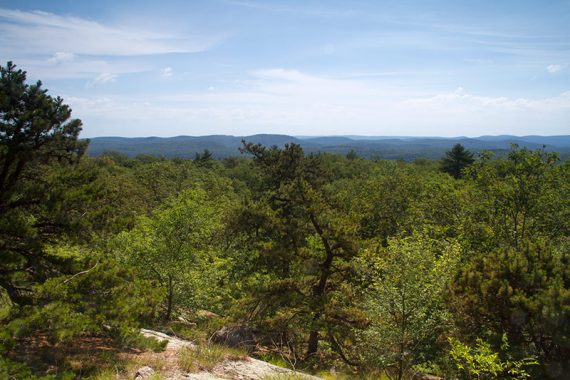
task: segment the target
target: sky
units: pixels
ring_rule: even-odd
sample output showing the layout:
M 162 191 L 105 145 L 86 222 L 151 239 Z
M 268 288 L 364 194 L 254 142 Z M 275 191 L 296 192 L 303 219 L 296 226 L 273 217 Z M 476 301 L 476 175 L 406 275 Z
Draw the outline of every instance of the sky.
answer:
M 0 1 L 0 66 L 12 61 L 27 73 L 29 81 L 41 80 L 52 96 L 61 96 L 73 111 L 73 117 L 83 120 L 83 137 L 110 136 L 160 136 L 228 134 L 242 136 L 260 133 L 279 133 L 300 136 L 330 135 L 419 136 L 544 135 L 570 134 L 570 1 L 485 0 L 359 1 L 166 0 L 112 1 L 100 0 Z

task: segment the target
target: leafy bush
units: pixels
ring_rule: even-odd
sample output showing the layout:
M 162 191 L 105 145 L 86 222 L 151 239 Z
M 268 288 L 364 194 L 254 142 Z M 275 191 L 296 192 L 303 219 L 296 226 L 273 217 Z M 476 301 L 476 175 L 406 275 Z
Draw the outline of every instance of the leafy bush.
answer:
M 474 376 L 479 379 L 494 379 L 498 378 L 507 379 L 525 379 L 530 378 L 530 374 L 526 371 L 526 367 L 539 364 L 533 357 L 517 360 L 513 360 L 509 357 L 505 360 L 500 359 L 501 354 L 505 355 L 509 348 L 509 344 L 506 335 L 503 335 L 501 347 L 501 353 L 493 351 L 489 343 L 485 342 L 481 339 L 477 338 L 475 347 L 471 347 L 454 338 L 448 338 L 451 345 L 450 354 L 461 374 L 470 379 Z

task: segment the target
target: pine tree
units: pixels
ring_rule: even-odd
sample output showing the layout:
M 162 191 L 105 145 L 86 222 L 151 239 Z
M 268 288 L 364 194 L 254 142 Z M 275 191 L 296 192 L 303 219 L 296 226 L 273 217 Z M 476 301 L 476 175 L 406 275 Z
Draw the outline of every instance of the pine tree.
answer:
M 342 338 L 347 336 L 350 325 L 358 323 L 358 317 L 350 313 L 355 295 L 351 295 L 352 260 L 357 252 L 354 235 L 355 227 L 328 192 L 325 185 L 332 180 L 323 165 L 322 156 L 306 155 L 298 144 L 287 144 L 282 150 L 276 147 L 268 148 L 258 145 L 245 143 L 242 151 L 252 155 L 256 167 L 260 169 L 261 178 L 252 200 L 242 212 L 235 224 L 244 230 L 249 252 L 255 252 L 255 262 L 251 264 L 254 272 L 265 274 L 265 278 L 255 290 L 255 308 L 262 311 L 260 316 L 272 331 L 279 331 L 291 341 L 295 351 L 305 349 L 305 358 L 311 358 L 319 351 L 319 342 L 325 340 L 346 361 L 350 361 L 344 354 Z
M 0 239 L 0 287 L 6 291 L 12 302 L 21 305 L 30 303 L 31 289 L 34 283 L 43 279 L 56 263 L 50 262 L 49 255 L 45 255 L 44 244 L 53 239 L 65 228 L 66 219 L 56 219 L 58 205 L 61 200 L 54 184 L 53 172 L 55 167 L 78 162 L 88 143 L 77 139 L 82 126 L 80 119 L 71 119 L 71 109 L 63 103 L 63 99 L 50 97 L 40 81 L 32 85 L 26 84 L 26 72 L 18 69 L 11 61 L 4 67 L 0 66 Z
M 451 150 L 446 152 L 445 156 L 441 162 L 441 170 L 451 175 L 456 179 L 461 177 L 462 170 L 474 162 L 473 155 L 474 154 L 467 150 L 460 144 L 455 144 Z

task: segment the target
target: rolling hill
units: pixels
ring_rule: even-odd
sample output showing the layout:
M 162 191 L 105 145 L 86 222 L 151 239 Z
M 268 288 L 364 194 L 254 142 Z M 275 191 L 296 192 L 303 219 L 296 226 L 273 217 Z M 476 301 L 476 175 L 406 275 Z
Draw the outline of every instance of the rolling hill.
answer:
M 559 152 L 562 158 L 570 157 L 570 135 L 552 136 L 483 136 L 475 138 L 463 137 L 448 138 L 438 137 L 375 137 L 353 136 L 327 136 L 303 137 L 273 134 L 258 134 L 249 136 L 231 136 L 227 135 L 160 137 L 129 138 L 123 137 L 98 137 L 90 139 L 89 154 L 96 157 L 107 151 L 116 151 L 132 157 L 143 154 L 168 157 L 193 158 L 196 153 L 209 149 L 217 159 L 240 155 L 239 149 L 243 140 L 264 145 L 281 147 L 288 143 L 300 144 L 308 152 L 325 152 L 345 154 L 353 150 L 360 156 L 368 158 L 399 159 L 403 160 L 428 159 L 438 159 L 457 142 L 474 152 L 488 150 L 500 155 L 508 151 L 512 143 L 531 149 L 539 148 L 544 146 L 546 150 Z

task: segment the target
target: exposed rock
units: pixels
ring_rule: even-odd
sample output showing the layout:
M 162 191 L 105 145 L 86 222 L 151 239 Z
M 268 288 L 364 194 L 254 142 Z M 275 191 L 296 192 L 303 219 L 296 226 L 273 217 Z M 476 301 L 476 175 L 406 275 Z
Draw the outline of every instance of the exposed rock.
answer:
M 196 316 L 200 319 L 212 319 L 219 318 L 219 315 L 210 311 L 206 310 L 199 310 L 196 312 Z
M 255 348 L 256 342 L 256 338 L 254 333 L 252 329 L 246 326 L 236 326 L 232 327 L 224 327 L 213 334 L 211 340 L 216 343 L 226 345 L 232 347 L 236 347 L 245 348 L 250 351 Z
M 167 340 L 168 342 L 166 349 L 173 350 L 177 350 L 184 347 L 195 348 L 195 344 L 189 341 L 183 340 L 176 337 L 173 337 L 163 333 L 151 330 L 141 329 L 141 334 L 146 337 L 150 337 L 156 339 L 160 341 L 163 340 Z
M 197 325 L 196 323 L 188 321 L 188 320 L 181 316 L 179 316 L 178 319 L 179 322 L 189 327 L 196 327 Z
M 153 368 L 148 366 L 144 366 L 144 367 L 139 368 L 136 373 L 134 379 L 137 380 L 142 380 L 147 379 L 154 375 L 155 373 L 154 369 Z
M 153 338 L 159 340 L 167 340 L 168 344 L 165 352 L 157 353 L 152 354 L 164 358 L 166 363 L 166 370 L 160 374 L 167 380 L 225 380 L 229 379 L 242 380 L 260 380 L 269 378 L 278 379 L 282 376 L 284 379 L 288 378 L 291 374 L 295 374 L 295 378 L 310 380 L 322 380 L 320 378 L 289 370 L 263 361 L 248 357 L 237 359 L 227 359 L 217 364 L 210 372 L 204 371 L 196 373 L 186 373 L 181 370 L 177 363 L 180 349 L 187 347 L 194 350 L 197 347 L 191 342 L 187 341 L 156 331 L 143 329 L 141 332 L 144 336 Z M 147 379 L 154 371 L 145 377 L 146 372 L 143 374 L 142 370 L 151 367 L 144 367 L 138 370 L 135 380 L 140 380 Z M 247 327 L 241 327 L 239 336 L 241 336 L 251 334 L 253 337 L 253 332 Z M 229 328 L 226 328 L 226 331 L 233 330 Z M 244 331 L 250 331 L 246 334 Z
M 183 375 L 185 376 L 180 379 L 197 380 L 225 380 L 228 378 L 223 377 L 219 377 L 212 374 L 208 372 L 201 372 L 199 373 L 194 373 Z
M 294 372 L 288 369 L 279 367 L 263 361 L 251 358 L 244 360 L 227 360 L 219 364 L 210 372 L 203 372 L 188 374 L 184 375 L 183 379 L 200 380 L 220 380 L 224 379 L 245 380 L 279 379 L 280 378 L 287 379 L 294 373 L 296 378 L 306 380 L 323 380 L 320 378 L 298 372 Z
M 237 361 L 233 360 L 227 360 L 215 367 L 212 371 L 213 374 L 218 376 L 232 379 L 247 380 L 257 380 L 269 378 L 279 379 L 280 375 L 286 378 L 294 373 L 300 379 L 313 380 L 317 380 L 321 378 L 297 372 L 294 372 L 289 369 L 276 366 L 267 362 L 248 357 L 246 360 L 241 360 Z

